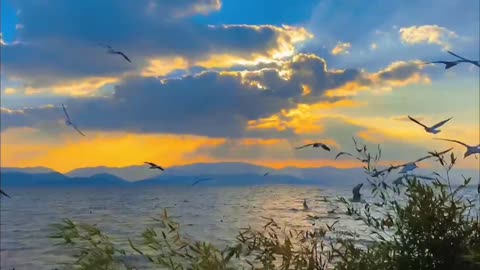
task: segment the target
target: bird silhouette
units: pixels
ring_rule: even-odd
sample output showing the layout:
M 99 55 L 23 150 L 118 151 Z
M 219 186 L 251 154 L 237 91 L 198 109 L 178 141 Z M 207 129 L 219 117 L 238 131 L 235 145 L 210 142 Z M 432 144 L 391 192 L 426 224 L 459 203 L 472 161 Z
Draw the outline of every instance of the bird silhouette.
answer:
M 150 169 L 158 169 L 162 171 L 165 171 L 163 170 L 165 169 L 160 166 L 154 163 L 150 162 L 143 162 L 146 164 L 150 165 Z
M 71 120 L 71 119 L 63 103 L 62 106 L 64 113 L 66 117 L 65 124 L 68 126 L 72 126 L 80 135 L 85 136 Z
M 123 52 L 114 50 L 110 45 L 102 44 L 98 44 L 101 46 L 105 47 L 107 49 L 107 53 L 113 54 L 117 54 L 120 55 L 126 60 L 131 63 L 131 61 Z
M 330 149 L 326 144 L 319 142 L 315 142 L 313 143 L 308 144 L 298 147 L 296 147 L 296 149 L 300 149 L 311 146 L 314 148 L 316 148 L 320 147 L 327 151 L 330 151 Z
M 437 129 L 446 123 L 454 117 L 451 117 L 447 119 L 437 123 L 434 125 L 430 127 L 427 126 L 423 124 L 417 120 L 410 116 L 408 116 L 409 119 L 414 122 L 423 127 L 424 127 L 425 131 L 429 133 L 436 134 L 440 132 L 441 130 Z
M 479 67 L 480 67 L 480 61 L 476 61 L 467 59 L 456 54 L 450 51 L 446 51 L 450 54 L 462 60 L 459 62 L 470 63 Z
M 4 192 L 4 191 L 0 189 L 0 194 L 1 194 L 9 198 L 10 198 L 10 196 Z
M 471 146 L 464 143 L 460 141 L 456 140 L 439 138 L 435 138 L 433 139 L 440 140 L 454 142 L 462 145 L 466 147 L 467 149 L 465 153 L 464 154 L 464 158 L 466 158 L 471 155 L 478 154 L 480 154 L 480 144 L 476 146 Z M 476 155 L 475 158 L 477 158 Z

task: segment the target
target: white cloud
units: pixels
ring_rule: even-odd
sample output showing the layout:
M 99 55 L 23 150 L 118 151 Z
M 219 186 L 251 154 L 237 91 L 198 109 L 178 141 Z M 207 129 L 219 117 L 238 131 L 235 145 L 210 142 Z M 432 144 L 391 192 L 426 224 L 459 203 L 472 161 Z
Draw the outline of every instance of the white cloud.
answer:
M 424 25 L 420 26 L 414 26 L 401 28 L 399 31 L 401 41 L 407 44 L 412 45 L 424 43 L 432 44 L 436 44 L 441 46 L 445 49 L 449 49 L 451 45 L 450 44 L 450 40 L 459 37 L 456 33 L 445 28 L 437 25 Z

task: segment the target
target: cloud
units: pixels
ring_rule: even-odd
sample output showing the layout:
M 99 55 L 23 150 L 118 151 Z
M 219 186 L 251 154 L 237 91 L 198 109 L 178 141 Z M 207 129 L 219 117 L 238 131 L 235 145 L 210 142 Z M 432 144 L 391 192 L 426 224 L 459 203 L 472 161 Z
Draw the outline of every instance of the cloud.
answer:
M 430 83 L 430 78 L 421 72 L 423 68 L 422 62 L 416 60 L 407 62 L 403 61 L 399 61 L 392 63 L 387 67 L 374 73 L 369 73 L 363 72 L 358 80 L 350 82 L 338 88 L 327 91 L 326 95 L 330 97 L 341 97 L 354 96 L 363 91 L 381 92 L 390 91 L 394 88 L 404 87 L 408 85 L 422 83 L 426 84 Z
M 3 93 L 5 93 L 7 95 L 12 95 L 17 93 L 17 89 L 10 87 L 8 87 L 4 89 Z
M 252 134 L 279 137 L 295 134 L 320 132 L 321 128 L 315 124 L 316 118 L 309 113 L 312 108 L 317 110 L 331 106 L 355 106 L 355 103 L 341 100 L 357 93 L 358 89 L 348 85 L 359 85 L 371 90 L 399 87 L 414 83 L 422 82 L 425 78 L 417 62 L 397 62 L 375 73 L 358 70 L 328 70 L 324 60 L 314 55 L 299 54 L 288 60 L 280 61 L 271 67 L 254 70 L 234 71 L 208 71 L 173 79 L 159 80 L 152 77 L 131 76 L 121 81 L 116 85 L 113 95 L 104 97 L 72 98 L 66 102 L 72 118 L 83 130 L 117 130 L 133 132 L 191 134 L 215 137 L 245 137 Z M 21 111 L 2 111 L 2 129 L 18 126 L 29 126 L 38 127 L 46 122 L 59 121 L 64 117 L 58 107 L 26 108 Z M 281 131 L 265 133 L 269 129 Z
M 31 128 L 15 128 L 2 133 L 2 146 L 1 150 L 2 160 L 2 166 L 21 166 L 21 167 L 42 165 L 62 172 L 66 172 L 80 167 L 107 166 L 120 167 L 141 164 L 145 161 L 151 161 L 158 162 L 164 166 L 187 164 L 203 161 L 202 156 L 192 154 L 225 143 L 224 139 L 213 139 L 209 137 L 168 134 L 144 134 L 120 132 L 90 132 L 87 137 L 77 136 L 65 128 L 54 137 L 44 131 Z M 153 146 L 157 146 L 155 151 L 144 151 Z M 95 149 L 94 154 L 91 149 Z M 161 147 L 167 145 L 169 147 Z
M 445 28 L 437 25 L 424 25 L 420 26 L 415 26 L 400 28 L 399 32 L 401 41 L 407 44 L 412 45 L 426 43 L 431 44 L 435 44 L 439 45 L 445 49 L 449 49 L 451 45 L 449 44 L 450 40 L 459 37 L 456 33 Z
M 2 47 L 2 75 L 11 80 L 23 83 L 26 87 L 48 89 L 64 81 L 76 81 L 90 79 L 94 77 L 119 79 L 129 76 L 163 76 L 173 71 L 194 66 L 219 67 L 250 63 L 254 65 L 261 61 L 270 61 L 293 55 L 296 44 L 313 37 L 310 33 L 303 27 L 263 25 L 206 25 L 192 21 L 189 16 L 209 13 L 221 9 L 220 0 L 196 1 L 192 0 L 172 1 L 164 0 L 160 1 L 144 0 L 134 2 L 109 0 L 101 3 L 91 0 L 69 3 L 61 1 L 53 1 L 46 5 L 23 0 L 16 0 L 13 4 L 22 11 L 18 16 L 19 22 L 26 27 L 16 34 L 21 42 L 14 45 Z M 133 60 L 132 64 L 125 62 L 122 58 L 107 54 L 97 43 L 107 43 L 124 52 Z
M 351 44 L 347 42 L 348 43 L 344 43 L 340 42 L 332 49 L 331 53 L 334 55 L 348 54 L 349 53 L 348 49 L 351 48 Z

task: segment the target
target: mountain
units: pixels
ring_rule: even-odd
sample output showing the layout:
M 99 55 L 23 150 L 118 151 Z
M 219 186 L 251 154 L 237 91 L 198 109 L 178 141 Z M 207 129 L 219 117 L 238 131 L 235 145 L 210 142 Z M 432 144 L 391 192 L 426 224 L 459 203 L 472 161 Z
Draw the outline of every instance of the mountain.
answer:
M 88 177 L 100 173 L 108 173 L 129 181 L 137 181 L 165 174 L 173 176 L 192 176 L 208 174 L 214 175 L 251 174 L 263 174 L 274 169 L 266 167 L 259 166 L 246 163 L 234 162 L 223 162 L 219 163 L 198 163 L 187 165 L 169 167 L 165 173 L 164 173 L 156 169 L 149 169 L 148 165 L 133 166 L 125 167 L 93 167 L 76 169 L 65 174 L 72 177 Z
M 79 177 L 69 177 L 56 172 L 50 173 L 30 173 L 14 171 L 10 171 L 4 172 L 3 169 L 0 175 L 2 183 L 2 186 L 13 187 L 47 186 L 51 187 L 72 186 L 120 186 L 129 184 L 129 182 L 115 176 L 108 174 L 97 174 L 87 178 Z
M 50 168 L 38 166 L 36 167 L 25 167 L 21 168 L 11 167 L 2 167 L 1 170 L 3 172 L 16 172 L 35 173 L 49 173 L 56 172 Z
M 306 184 L 319 185 L 327 187 L 349 187 L 365 181 L 366 176 L 362 168 L 344 169 L 338 169 L 333 167 L 305 168 L 288 167 L 281 169 L 276 169 L 244 163 L 224 162 L 226 163 L 200 163 L 166 168 L 165 172 L 149 169 L 148 165 L 115 168 L 105 167 L 83 168 L 72 171 L 65 175 L 53 171 L 47 168 L 1 168 L 1 175 L 2 185 L 19 186 L 60 186 L 71 185 L 102 186 L 118 186 L 131 184 L 140 185 L 190 185 L 195 181 L 195 177 L 208 177 L 213 179 L 198 185 L 251 185 L 274 184 L 297 184 L 302 185 Z M 452 184 L 459 184 L 462 179 L 462 175 L 473 178 L 471 184 L 476 186 L 480 177 L 478 171 L 457 169 L 451 172 Z M 415 175 L 432 176 L 431 171 L 420 168 L 415 170 Z M 388 181 L 393 181 L 396 175 L 391 175 Z M 269 176 L 263 177 L 265 172 L 269 172 Z M 43 173 L 28 173 L 38 171 Z

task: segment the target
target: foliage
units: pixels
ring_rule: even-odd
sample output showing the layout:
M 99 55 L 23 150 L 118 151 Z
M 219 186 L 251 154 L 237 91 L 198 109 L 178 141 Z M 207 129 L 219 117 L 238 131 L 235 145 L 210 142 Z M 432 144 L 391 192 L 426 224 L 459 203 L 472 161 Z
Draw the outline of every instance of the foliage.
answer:
M 372 243 L 366 246 L 359 244 L 354 237 L 340 237 L 335 231 L 335 223 L 310 230 L 295 230 L 287 226 L 282 228 L 273 219 L 267 219 L 266 225 L 260 230 L 249 228 L 241 229 L 236 238 L 236 244 L 222 250 L 208 243 L 193 241 L 181 235 L 179 224 L 169 219 L 166 210 L 158 221 L 161 226 L 160 230 L 148 227 L 142 234 L 143 242 L 134 244 L 130 239 L 130 253 L 144 258 L 157 269 L 194 269 L 199 270 L 256 269 L 282 270 L 293 269 L 320 270 L 332 269 L 345 270 L 371 270 L 462 269 L 466 270 L 480 269 L 480 225 L 478 214 L 474 215 L 474 203 L 465 198 L 463 192 L 471 180 L 464 177 L 462 185 L 455 187 L 450 184 L 450 173 L 457 159 L 453 154 L 447 155 L 450 150 L 439 152 L 429 152 L 429 157 L 438 161 L 444 169 L 444 175 L 437 173 L 431 182 L 426 182 L 415 176 L 405 177 L 406 181 L 390 180 L 391 172 L 400 166 L 391 166 L 384 169 L 377 168 L 382 154 L 380 146 L 372 155 L 365 144 L 361 146 L 354 140 L 356 154 L 341 152 L 337 157 L 344 155 L 351 156 L 363 163 L 368 182 L 372 188 L 373 199 L 368 202 L 351 202 L 347 199 L 340 198 L 348 215 L 363 222 L 369 231 Z M 115 248 L 108 238 L 97 227 L 64 220 L 63 224 L 55 225 L 56 233 L 53 237 L 65 240 L 63 244 L 72 247 L 78 252 L 77 259 L 71 265 L 76 269 L 136 269 L 128 266 L 127 251 Z M 348 236 L 355 236 L 355 232 L 351 232 Z M 327 237 L 336 234 L 335 238 Z

